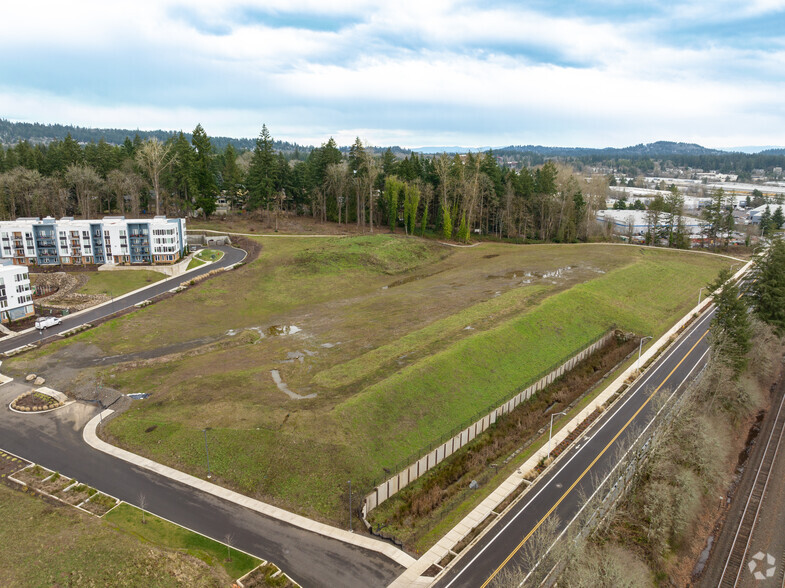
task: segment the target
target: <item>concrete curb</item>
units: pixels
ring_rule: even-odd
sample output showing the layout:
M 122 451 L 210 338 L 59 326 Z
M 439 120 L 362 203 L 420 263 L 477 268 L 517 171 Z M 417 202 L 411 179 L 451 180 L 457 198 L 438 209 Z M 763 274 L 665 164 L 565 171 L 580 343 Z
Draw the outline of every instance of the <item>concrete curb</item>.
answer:
M 114 446 L 101 440 L 96 433 L 99 422 L 113 413 L 112 409 L 106 409 L 88 422 L 83 431 L 84 441 L 93 448 L 168 478 L 262 514 L 311 532 L 344 542 L 348 544 L 380 553 L 406 568 L 413 564 L 416 560 L 404 552 L 388 544 L 357 534 L 321 523 L 251 498 L 153 461 Z
M 435 577 L 425 577 L 421 576 L 431 565 L 437 563 L 449 552 L 513 492 L 518 488 L 525 478 L 547 454 L 547 447 L 543 446 L 526 460 L 519 468 L 446 534 L 428 551 L 393 582 L 389 587 L 420 586 L 429 586 L 442 576 L 443 572 Z M 598 407 L 606 403 L 621 387 L 630 376 L 638 371 L 639 362 L 636 360 L 570 421 L 552 436 L 552 447 L 556 447 Z M 711 301 L 709 296 L 690 311 L 663 335 L 641 355 L 640 365 L 643 365 L 658 352 L 667 350 L 671 337 L 678 334 L 681 328 L 696 315 L 700 317 L 701 310 Z M 731 278 L 735 280 L 739 278 L 752 266 L 753 261 L 749 261 Z M 491 530 L 495 523 L 491 523 L 475 540 Z M 573 443 L 577 442 L 593 427 L 589 426 Z M 558 458 L 549 465 L 549 470 L 557 462 Z M 460 558 L 456 557 L 452 560 L 451 564 Z M 567 450 L 558 457 L 567 455 Z M 527 494 L 528 488 L 522 495 Z

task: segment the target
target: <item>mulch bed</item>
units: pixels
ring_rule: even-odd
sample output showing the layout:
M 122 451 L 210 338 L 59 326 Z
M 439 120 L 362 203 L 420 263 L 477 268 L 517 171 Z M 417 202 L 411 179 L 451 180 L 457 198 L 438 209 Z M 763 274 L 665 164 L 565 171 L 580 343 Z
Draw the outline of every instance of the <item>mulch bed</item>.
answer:
M 21 409 L 25 408 L 43 410 L 54 408 L 60 405 L 59 401 L 52 397 L 42 393 L 32 392 L 21 397 L 14 401 L 13 408 L 17 409 Z
M 72 483 L 74 481 L 64 476 L 60 476 L 55 479 L 50 479 L 45 481 L 41 481 L 33 486 L 37 489 L 52 495 L 56 495 Z
M 90 512 L 98 516 L 102 516 L 118 503 L 115 499 L 103 494 L 97 493 L 88 501 L 80 505 L 81 508 Z
M 71 505 L 77 505 L 90 498 L 91 492 L 95 493 L 96 491 L 84 484 L 80 484 L 64 492 L 61 492 L 57 497 Z
M 0 478 L 10 475 L 24 467 L 30 465 L 29 462 L 10 456 L 4 457 L 0 456 Z
M 269 586 L 273 586 L 283 588 L 295 587 L 297 585 L 289 581 L 287 577 L 280 574 L 274 578 L 271 576 L 278 571 L 277 567 L 271 564 L 267 564 L 257 568 L 242 580 L 243 585 L 247 588 L 265 588 Z
M 13 475 L 15 479 L 20 481 L 29 486 L 33 486 L 34 487 L 41 483 L 43 479 L 51 475 L 53 472 L 39 466 L 33 466 L 33 468 L 23 470 Z

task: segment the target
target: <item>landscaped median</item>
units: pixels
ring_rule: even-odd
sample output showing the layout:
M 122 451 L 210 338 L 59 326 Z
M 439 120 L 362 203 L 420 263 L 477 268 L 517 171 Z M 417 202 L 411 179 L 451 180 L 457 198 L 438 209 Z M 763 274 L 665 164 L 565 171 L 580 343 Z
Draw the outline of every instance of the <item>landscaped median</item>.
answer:
M 36 491 L 51 498 L 70 505 L 100 517 L 107 513 L 117 505 L 119 501 L 88 486 L 38 465 L 34 464 L 7 476 L 8 479 L 23 485 L 25 491 Z
M 64 406 L 68 401 L 67 395 L 47 387 L 40 387 L 24 393 L 18 396 L 10 403 L 10 409 L 16 412 L 46 412 Z M 39 382 L 44 382 L 42 377 Z

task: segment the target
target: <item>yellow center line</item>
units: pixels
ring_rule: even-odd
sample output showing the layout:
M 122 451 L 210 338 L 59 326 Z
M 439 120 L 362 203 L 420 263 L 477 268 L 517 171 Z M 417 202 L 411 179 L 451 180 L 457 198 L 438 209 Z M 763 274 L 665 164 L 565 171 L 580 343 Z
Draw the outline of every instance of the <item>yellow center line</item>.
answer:
M 522 540 L 517 546 L 497 568 L 487 580 L 483 583 L 481 588 L 485 588 L 498 574 L 509 561 L 523 546 L 533 534 L 554 511 L 611 446 L 618 438 L 674 373 L 704 338 L 708 333 L 708 329 L 698 340 L 683 357 L 660 384 L 648 397 L 645 401 L 588 466 L 528 534 Z

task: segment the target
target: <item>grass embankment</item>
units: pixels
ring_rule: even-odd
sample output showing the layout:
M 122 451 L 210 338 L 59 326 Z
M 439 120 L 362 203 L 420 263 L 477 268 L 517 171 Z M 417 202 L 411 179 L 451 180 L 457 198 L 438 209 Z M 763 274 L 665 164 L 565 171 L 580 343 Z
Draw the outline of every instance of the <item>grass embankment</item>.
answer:
M 82 345 L 79 352 L 105 356 L 161 349 L 162 357 L 104 368 L 98 376 L 122 392 L 153 392 L 154 398 L 138 404 L 108 425 L 110 436 L 126 447 L 200 476 L 204 473 L 203 428 L 209 427 L 211 468 L 220 481 L 239 490 L 309 515 L 341 523 L 346 516 L 347 480 L 362 490 L 389 469 L 490 405 L 505 400 L 543 370 L 574 352 L 613 325 L 642 334 L 660 334 L 695 303 L 697 292 L 729 260 L 691 253 L 602 245 L 554 245 L 522 247 L 487 243 L 471 249 L 456 249 L 417 239 L 379 235 L 372 237 L 324 239 L 259 239 L 265 245 L 258 259 L 237 270 L 216 277 L 167 300 L 74 337 L 68 344 Z M 57 362 L 70 362 L 65 347 L 37 350 L 10 362 L 12 369 L 36 371 L 36 359 L 54 351 Z M 318 395 L 310 400 L 290 400 L 271 380 L 273 368 L 295 393 Z M 303 330 L 295 335 L 274 336 L 274 326 L 294 325 Z M 201 345 L 187 354 L 163 346 Z
M 88 280 L 86 284 L 76 291 L 79 293 L 94 295 L 111 295 L 116 297 L 164 279 L 166 275 L 157 271 L 147 270 L 118 270 L 110 271 L 91 272 L 87 274 Z
M 0 586 L 110 586 L 167 587 L 178 584 L 192 586 L 227 586 L 236 576 L 229 576 L 216 555 L 212 566 L 186 553 L 163 548 L 159 545 L 145 544 L 129 534 L 114 529 L 103 521 L 69 507 L 53 506 L 36 497 L 32 497 L 0 485 L 0 562 Z
M 655 256 L 550 297 L 530 312 L 490 330 L 462 340 L 445 350 L 404 369 L 346 401 L 336 409 L 337 417 L 355 430 L 376 432 L 364 441 L 364 459 L 370 464 L 375 463 L 377 472 L 427 445 L 479 412 L 511 396 L 541 373 L 599 336 L 612 325 L 641 334 L 650 333 L 656 336 L 665 331 L 676 318 L 686 313 L 694 304 L 693 289 L 675 291 L 661 287 L 683 276 L 684 282 L 703 283 L 712 275 L 682 259 L 659 259 Z

